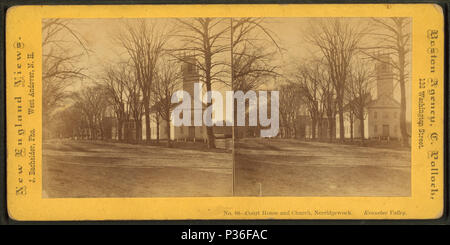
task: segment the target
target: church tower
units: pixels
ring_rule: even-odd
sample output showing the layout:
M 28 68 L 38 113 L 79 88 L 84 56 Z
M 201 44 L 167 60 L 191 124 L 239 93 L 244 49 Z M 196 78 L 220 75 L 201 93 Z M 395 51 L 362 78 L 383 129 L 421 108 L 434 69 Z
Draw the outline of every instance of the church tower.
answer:
M 203 138 L 203 133 L 202 126 L 195 126 L 194 119 L 195 118 L 194 114 L 198 114 L 202 115 L 203 110 L 202 105 L 198 108 L 195 108 L 194 103 L 195 103 L 194 92 L 195 88 L 194 84 L 200 82 L 200 77 L 198 69 L 196 65 L 196 60 L 195 56 L 189 55 L 191 56 L 184 56 L 183 63 L 181 68 L 182 70 L 183 82 L 182 87 L 183 85 L 183 90 L 189 94 L 191 98 L 191 105 L 190 109 L 191 115 L 191 126 L 182 126 L 180 136 L 188 140 L 194 140 Z M 199 98 L 201 100 L 203 95 L 202 91 L 200 91 Z
M 196 64 L 196 60 L 194 56 L 184 56 L 184 61 L 182 65 L 183 83 L 183 90 L 189 93 L 192 100 L 194 97 L 194 83 L 198 83 L 199 81 L 199 73 Z
M 367 106 L 368 116 L 368 134 L 369 138 L 374 138 L 380 140 L 384 140 L 399 139 L 401 136 L 399 124 L 400 110 L 400 105 L 394 98 L 393 89 L 394 91 L 394 72 L 391 64 L 392 62 L 388 54 L 380 54 L 375 67 L 377 78 L 377 99 L 373 101 Z
M 378 61 L 375 68 L 377 76 L 377 99 L 381 99 L 380 98 L 385 96 L 389 98 L 393 98 L 393 93 L 394 75 L 392 67 L 390 64 L 391 63 L 390 56 L 387 54 L 383 54 L 378 56 Z

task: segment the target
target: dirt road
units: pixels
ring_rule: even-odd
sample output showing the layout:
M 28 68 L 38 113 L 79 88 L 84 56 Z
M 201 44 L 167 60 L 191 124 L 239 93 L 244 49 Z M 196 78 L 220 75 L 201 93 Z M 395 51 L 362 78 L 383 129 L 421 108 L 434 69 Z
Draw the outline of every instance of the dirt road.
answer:
M 43 154 L 43 189 L 47 197 L 137 197 L 200 196 L 231 196 L 231 157 L 230 153 L 212 152 L 207 152 L 196 150 L 168 148 L 157 146 L 138 145 L 115 143 L 63 140 L 57 141 L 45 142 Z
M 237 194 L 243 196 L 380 196 L 410 196 L 410 151 L 397 149 L 385 149 L 326 143 L 312 142 L 284 139 L 245 139 L 240 141 L 237 165 Z
M 169 148 L 162 146 L 138 145 L 115 143 L 63 140 L 45 142 L 43 154 L 43 188 L 45 197 L 148 197 L 231 196 L 232 170 L 232 157 L 229 151 L 206 151 L 202 149 L 191 149 Z M 410 196 L 410 151 L 394 149 L 387 149 L 281 139 L 266 140 L 258 138 L 240 140 L 236 165 L 237 180 L 236 195 L 245 196 Z

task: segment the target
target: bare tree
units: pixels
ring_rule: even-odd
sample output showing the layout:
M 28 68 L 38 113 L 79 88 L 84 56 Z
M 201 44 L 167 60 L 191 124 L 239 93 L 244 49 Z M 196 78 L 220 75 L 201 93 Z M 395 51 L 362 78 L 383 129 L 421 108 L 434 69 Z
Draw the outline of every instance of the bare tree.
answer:
M 302 75 L 314 86 L 302 86 L 304 92 L 308 94 L 307 90 L 314 91 L 316 94 L 315 100 L 316 99 L 318 118 L 317 116 L 318 130 L 318 138 L 329 138 L 330 142 L 335 138 L 336 134 L 335 130 L 336 126 L 336 117 L 337 109 L 336 111 L 337 104 L 336 99 L 336 95 L 334 87 L 330 77 L 326 62 L 322 59 L 314 58 L 310 60 L 308 65 L 303 67 L 300 72 L 304 74 Z M 324 127 L 324 118 L 325 114 L 327 118 L 327 128 Z M 308 93 L 312 95 L 312 92 Z
M 350 69 L 350 65 L 353 58 L 357 52 L 362 38 L 364 34 L 357 26 L 339 18 L 329 19 L 311 24 L 311 30 L 307 37 L 307 41 L 314 46 L 318 48 L 326 63 L 329 70 L 328 72 L 336 94 L 336 99 L 339 117 L 340 140 L 343 141 L 345 136 L 344 126 L 344 100 L 346 84 L 348 81 L 348 76 Z
M 126 100 L 126 85 L 127 79 L 130 79 L 128 74 L 131 72 L 128 67 L 126 63 L 119 63 L 119 64 L 105 68 L 105 73 L 102 79 L 107 98 L 109 104 L 112 108 L 115 114 L 117 121 L 117 130 L 118 140 L 121 141 L 123 140 L 123 130 L 124 122 L 129 121 L 129 105 Z
M 316 62 L 316 66 L 310 67 L 306 65 L 301 65 L 295 77 L 295 82 L 299 88 L 299 93 L 303 98 L 304 102 L 308 109 L 310 115 L 311 121 L 311 136 L 314 140 L 317 136 L 316 130 L 318 128 L 321 132 L 324 109 L 323 103 L 324 95 L 322 88 L 323 84 L 323 78 L 320 73 L 318 66 Z
M 337 110 L 336 93 L 333 84 L 330 80 L 330 77 L 328 71 L 322 61 L 315 61 L 314 69 L 313 73 L 317 80 L 320 85 L 320 89 L 321 99 L 323 113 L 325 113 L 327 117 L 327 123 L 328 127 L 327 132 L 329 140 L 331 143 L 335 139 L 336 135 L 336 116 Z M 326 132 L 323 132 L 323 127 L 322 132 L 318 133 L 323 137 Z
M 142 139 L 142 118 L 144 114 L 144 104 L 142 92 L 138 83 L 134 82 L 138 72 L 136 68 L 132 67 L 131 69 L 135 72 L 133 73 L 129 73 L 127 77 L 124 82 L 126 90 L 126 99 L 129 106 L 130 117 L 132 117 L 132 121 L 129 120 L 129 123 L 134 123 L 135 133 L 135 140 L 139 143 Z
M 87 87 L 86 88 L 82 90 L 73 94 L 74 100 L 75 101 L 74 105 L 81 110 L 82 114 L 82 119 L 80 119 L 84 122 L 83 133 L 83 137 L 84 139 L 85 134 L 87 139 L 92 139 L 94 138 L 94 134 L 96 135 L 95 131 L 94 122 L 94 114 L 89 106 L 89 95 L 86 94 L 90 92 Z
M 372 98 L 371 97 L 373 81 L 374 76 L 371 69 L 367 65 L 363 64 L 361 60 L 353 63 L 351 74 L 346 88 L 346 94 L 348 98 L 349 104 L 348 102 L 349 110 L 350 114 L 358 119 L 360 123 L 360 135 L 363 141 L 365 137 L 364 121 L 367 115 L 366 109 Z M 353 127 L 352 129 L 351 129 L 353 134 Z
M 160 141 L 160 130 L 161 118 L 157 112 L 161 110 L 160 105 L 160 104 L 155 97 L 157 96 L 152 96 L 152 107 L 154 112 L 155 112 L 151 118 L 156 125 L 156 143 L 159 143 Z
M 300 96 L 299 87 L 297 84 L 290 83 L 284 84 L 279 87 L 280 95 L 280 107 L 281 127 L 282 131 L 280 136 L 284 138 L 296 137 L 298 132 L 297 133 L 297 129 L 299 121 L 301 114 L 301 109 L 303 106 L 302 96 Z
M 61 106 L 65 99 L 68 97 L 67 88 L 76 81 L 85 78 L 84 68 L 79 66 L 79 62 L 81 58 L 89 53 L 86 42 L 74 29 L 71 25 L 70 20 L 58 19 L 42 19 L 42 26 L 42 87 L 44 95 L 42 99 L 43 114 L 44 126 L 50 120 L 52 113 Z
M 130 58 L 135 70 L 135 77 L 142 95 L 142 103 L 145 115 L 146 138 L 147 142 L 151 140 L 150 119 L 151 87 L 155 79 L 156 69 L 159 58 L 162 54 L 169 37 L 166 30 L 162 26 L 158 26 L 157 22 L 150 22 L 146 20 L 140 19 L 135 23 L 126 22 L 124 31 L 118 35 L 117 40 L 126 51 Z M 133 105 L 133 108 L 137 110 L 140 105 Z
M 81 139 L 82 135 L 82 131 L 84 127 L 85 123 L 82 119 L 83 119 L 82 110 L 78 107 L 73 105 L 63 110 L 56 112 L 51 123 L 53 124 L 52 131 L 56 132 L 56 136 L 66 137 L 70 137 L 74 138 Z
M 173 53 L 176 58 L 183 62 L 191 62 L 186 59 L 186 53 L 193 55 L 196 57 L 194 66 L 201 72 L 202 81 L 204 82 L 207 92 L 211 91 L 213 83 L 223 81 L 223 76 L 226 75 L 226 60 L 220 55 L 228 50 L 229 52 L 230 46 L 227 37 L 229 27 L 224 18 L 195 18 L 191 19 L 177 19 L 177 21 L 180 26 L 179 31 L 174 35 L 179 38 L 180 38 L 184 46 L 183 48 L 173 49 Z M 207 126 L 208 148 L 215 148 L 215 141 L 212 126 Z M 206 105 L 211 107 L 211 101 Z
M 179 70 L 176 62 L 171 61 L 166 57 L 160 64 L 158 67 L 158 70 L 155 82 L 152 87 L 155 99 L 155 107 L 157 111 L 157 116 L 163 119 L 166 123 L 167 139 L 167 143 L 168 147 L 171 147 L 171 137 L 170 133 L 171 115 L 173 108 L 177 105 L 171 103 L 171 99 L 173 95 L 179 87 L 181 83 L 181 74 Z
M 277 66 L 270 63 L 276 52 L 281 50 L 277 43 L 275 34 L 265 25 L 264 18 L 231 18 L 231 35 L 233 35 L 232 42 L 232 56 L 233 60 L 232 64 L 232 89 L 235 90 L 247 91 L 257 89 L 269 79 L 279 74 L 276 73 Z
M 396 76 L 400 89 L 401 98 L 400 99 L 400 128 L 402 136 L 402 141 L 404 146 L 409 146 L 409 138 L 406 121 L 406 84 L 409 78 L 408 66 L 410 64 L 407 58 L 411 51 L 411 19 L 404 17 L 392 17 L 390 18 L 372 18 L 372 22 L 376 25 L 378 31 L 374 31 L 370 33 L 375 39 L 377 44 L 366 48 L 367 52 L 364 53 L 377 61 L 388 63 L 395 71 L 397 76 Z M 393 59 L 386 60 L 380 59 L 378 55 L 371 52 L 369 52 L 375 50 L 377 50 L 386 54 L 394 56 Z
M 231 48 L 231 80 L 229 86 L 233 91 L 242 91 L 245 93 L 251 90 L 256 90 L 261 86 L 279 75 L 276 71 L 278 67 L 271 63 L 276 53 L 281 50 L 276 40 L 276 35 L 266 26 L 264 18 L 247 18 L 230 18 L 230 24 L 231 28 L 230 32 L 231 38 L 230 42 Z M 236 122 L 235 120 L 234 131 L 234 138 L 235 144 L 240 135 L 237 131 Z M 237 118 L 237 102 L 234 100 L 234 118 Z M 246 120 L 248 123 L 249 111 L 250 108 L 246 106 Z M 247 134 L 249 130 L 248 128 L 243 132 Z
M 100 138 L 103 139 L 104 133 L 104 121 L 107 104 L 105 93 L 101 86 L 90 86 L 92 87 L 87 87 L 73 94 L 73 97 L 75 101 L 75 106 L 81 109 L 83 115 L 83 119 L 86 122 L 88 131 L 88 138 L 94 140 L 98 140 L 98 134 L 100 134 Z
M 284 84 L 279 87 L 280 95 L 279 101 L 280 107 L 279 111 L 280 115 L 280 137 L 285 138 L 287 138 L 290 125 L 289 118 L 290 113 L 292 113 L 292 108 L 290 99 L 292 95 L 291 96 L 291 91 L 290 86 Z

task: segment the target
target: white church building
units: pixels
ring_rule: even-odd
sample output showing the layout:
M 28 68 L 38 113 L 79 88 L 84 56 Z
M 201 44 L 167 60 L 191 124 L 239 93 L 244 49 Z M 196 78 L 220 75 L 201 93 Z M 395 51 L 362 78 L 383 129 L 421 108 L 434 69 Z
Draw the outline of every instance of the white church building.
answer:
M 389 61 L 390 57 L 387 55 L 382 55 L 379 62 L 375 65 L 376 77 L 376 96 L 370 96 L 372 97 L 376 97 L 369 102 L 366 108 L 366 113 L 364 122 L 364 138 L 385 139 L 401 139 L 400 122 L 400 104 L 394 97 L 394 73 Z M 355 117 L 353 128 L 353 138 L 361 138 L 360 128 L 359 126 L 361 122 Z M 350 138 L 351 136 L 350 123 L 348 119 L 348 111 L 344 121 L 345 133 L 345 138 Z M 337 115 L 336 130 L 336 138 L 339 138 L 339 119 Z

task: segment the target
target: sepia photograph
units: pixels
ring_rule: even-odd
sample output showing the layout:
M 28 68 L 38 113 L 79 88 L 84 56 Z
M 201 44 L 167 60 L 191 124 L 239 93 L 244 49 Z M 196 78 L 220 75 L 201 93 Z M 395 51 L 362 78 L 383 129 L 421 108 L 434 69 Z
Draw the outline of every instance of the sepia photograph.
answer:
M 282 197 L 328 197 L 411 197 L 411 62 L 411 18 L 403 17 L 375 18 L 284 18 L 266 17 L 206 18 L 77 18 L 42 19 L 42 198 L 173 197 Z

